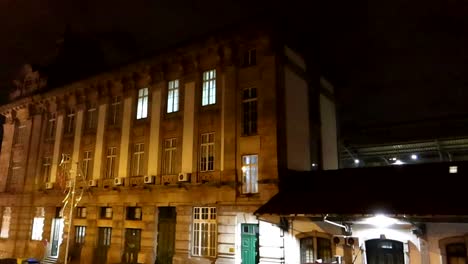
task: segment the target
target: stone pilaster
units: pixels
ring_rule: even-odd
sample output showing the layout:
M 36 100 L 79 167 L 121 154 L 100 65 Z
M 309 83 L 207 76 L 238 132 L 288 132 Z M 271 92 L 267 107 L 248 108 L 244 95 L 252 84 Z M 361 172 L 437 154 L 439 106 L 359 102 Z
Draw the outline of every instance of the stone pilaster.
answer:
M 130 129 L 132 117 L 132 99 L 133 98 L 129 97 L 124 100 L 123 116 L 122 114 L 123 121 L 122 124 L 121 140 L 119 152 L 119 164 L 118 169 L 119 167 L 118 176 L 121 177 L 126 177 L 128 173 L 128 160 L 129 156 L 128 149 L 129 151 Z
M 62 140 L 63 122 L 64 117 L 63 113 L 59 113 L 57 117 L 54 146 L 53 151 L 52 161 L 51 172 L 51 177 L 50 175 L 51 182 L 56 182 L 57 173 L 59 164 L 61 159 L 61 154 L 63 153 L 60 153 Z
M 159 161 L 160 136 L 160 131 L 161 109 L 162 101 L 161 96 L 161 92 L 164 83 L 160 82 L 156 87 L 152 94 L 153 98 L 152 97 L 151 112 L 151 122 L 149 142 L 149 155 L 148 159 L 150 162 L 148 162 L 148 171 L 147 175 L 155 175 L 159 174 L 158 169 L 159 162 L 151 162 L 152 161 Z
M 183 135 L 182 160 L 182 172 L 186 173 L 190 173 L 193 171 L 194 149 L 195 120 L 195 82 L 189 82 L 185 84 L 184 94 L 185 92 L 184 101 L 184 114 Z
M 180 264 L 187 263 L 190 256 L 190 244 L 192 216 L 192 208 L 189 206 L 179 206 L 176 208 L 177 214 L 176 230 L 175 249 L 175 254 L 173 258 L 173 264 Z
M 2 146 L 0 156 L 0 192 L 5 192 L 8 178 L 10 171 L 13 141 L 14 137 L 15 129 L 15 124 L 12 122 L 3 124 L 3 135 Z
M 72 160 L 72 170 L 77 171 L 78 171 L 78 167 L 77 169 L 78 163 L 80 150 L 80 146 L 82 137 L 82 132 L 84 115 L 84 111 L 85 110 L 81 109 L 77 111 L 76 116 L 75 132 L 74 139 L 73 147 Z
M 29 192 L 33 191 L 35 183 L 36 177 L 38 175 L 40 175 L 40 171 L 41 167 L 39 167 L 39 171 L 37 171 L 39 160 L 42 158 L 39 156 L 41 136 L 43 118 L 41 114 L 37 114 L 32 117 L 32 126 L 30 135 L 29 140 L 30 138 L 30 144 L 28 157 L 26 167 L 26 173 L 24 187 L 24 192 Z
M 93 179 L 97 179 L 101 178 L 101 168 L 103 151 L 104 143 L 103 145 L 104 139 L 104 134 L 106 122 L 106 113 L 107 105 L 103 104 L 99 106 L 98 123 L 96 137 L 95 150 L 94 154 L 93 171 L 92 175 Z

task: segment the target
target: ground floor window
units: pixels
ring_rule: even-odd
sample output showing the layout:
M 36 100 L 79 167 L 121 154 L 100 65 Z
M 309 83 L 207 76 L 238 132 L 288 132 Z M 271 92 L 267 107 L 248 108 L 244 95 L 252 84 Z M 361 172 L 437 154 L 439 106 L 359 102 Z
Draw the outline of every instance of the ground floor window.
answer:
M 212 257 L 216 256 L 217 229 L 217 213 L 215 207 L 195 207 L 193 213 L 193 221 L 192 254 L 195 256 L 201 256 Z
M 463 243 L 450 243 L 452 244 L 447 244 L 446 247 L 447 264 L 466 264 L 467 262 L 467 252 L 466 245 Z
M 320 262 L 320 263 L 327 262 L 331 262 L 332 258 L 331 242 L 328 238 L 314 237 L 305 237 L 300 240 L 301 264 L 315 263 Z

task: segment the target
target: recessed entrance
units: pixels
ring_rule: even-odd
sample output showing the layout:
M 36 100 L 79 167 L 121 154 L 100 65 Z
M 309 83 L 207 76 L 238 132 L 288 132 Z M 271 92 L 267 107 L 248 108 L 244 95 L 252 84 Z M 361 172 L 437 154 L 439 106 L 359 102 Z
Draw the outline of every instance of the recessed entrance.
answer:
M 391 240 L 385 239 L 373 239 L 365 242 L 367 259 L 367 264 L 404 264 L 404 256 L 403 243 L 398 241 Z

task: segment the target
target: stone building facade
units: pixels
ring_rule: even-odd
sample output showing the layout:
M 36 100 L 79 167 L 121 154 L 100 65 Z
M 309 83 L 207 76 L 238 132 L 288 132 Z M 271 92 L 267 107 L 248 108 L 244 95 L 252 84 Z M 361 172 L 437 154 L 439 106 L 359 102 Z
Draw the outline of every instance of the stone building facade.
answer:
M 252 213 L 278 192 L 278 180 L 281 169 L 310 170 L 321 164 L 319 148 L 313 146 L 315 132 L 321 130 L 309 118 L 310 103 L 312 90 L 306 77 L 306 66 L 303 58 L 274 37 L 273 31 L 254 28 L 221 34 L 168 50 L 155 57 L 60 87 L 22 96 L 1 107 L 0 112 L 6 118 L 0 160 L 0 205 L 2 220 L 0 244 L 0 257 L 56 257 L 58 262 L 64 262 L 66 251 L 74 263 L 276 263 L 282 260 L 267 250 L 262 253 L 259 244 L 258 220 Z M 72 192 L 79 201 L 72 211 L 67 210 L 63 202 Z M 336 147 L 331 154 L 336 161 Z

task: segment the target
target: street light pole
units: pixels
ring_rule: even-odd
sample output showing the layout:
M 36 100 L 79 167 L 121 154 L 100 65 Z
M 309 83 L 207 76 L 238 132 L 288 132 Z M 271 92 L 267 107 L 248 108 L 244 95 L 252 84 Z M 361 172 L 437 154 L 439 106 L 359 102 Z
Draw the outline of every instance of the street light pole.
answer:
M 73 209 L 75 206 L 75 191 L 76 181 L 76 177 L 75 172 L 74 174 L 72 170 L 70 170 L 71 189 L 71 193 L 70 202 L 68 203 L 70 208 L 69 212 L 68 227 L 67 238 L 65 256 L 65 260 L 64 264 L 68 264 L 69 247 L 70 241 L 71 227 L 73 219 Z

